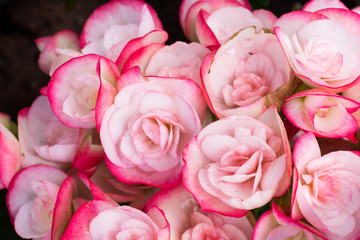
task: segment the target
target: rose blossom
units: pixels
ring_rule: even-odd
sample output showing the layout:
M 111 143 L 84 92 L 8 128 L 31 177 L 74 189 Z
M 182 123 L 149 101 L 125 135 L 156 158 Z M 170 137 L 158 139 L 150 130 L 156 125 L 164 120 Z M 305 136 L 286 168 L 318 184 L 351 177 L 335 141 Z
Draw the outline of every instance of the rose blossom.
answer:
M 311 240 L 315 240 L 326 239 L 318 231 L 311 226 L 305 223 L 292 219 L 284 214 L 283 209 L 279 206 L 278 206 L 273 202 L 272 206 L 272 210 L 267 211 L 260 217 L 255 226 L 254 231 L 253 240 L 277 240 L 300 239 L 304 240 L 306 239 Z
M 6 201 L 11 220 L 18 235 L 24 238 L 33 238 L 37 239 L 41 238 L 46 239 L 50 239 L 53 212 L 59 189 L 60 186 L 67 176 L 64 172 L 59 169 L 53 167 L 41 165 L 34 166 L 31 166 L 22 170 L 15 175 L 9 187 Z
M 80 38 L 80 45 L 82 53 L 86 54 L 93 53 L 106 57 L 115 62 L 125 45 L 131 40 L 136 38 L 140 38 L 152 31 L 158 29 L 162 29 L 162 25 L 155 12 L 148 4 L 141 0 L 112 0 L 96 9 L 87 20 L 83 28 Z
M 295 11 L 285 14 L 276 21 L 274 31 L 283 49 L 294 72 L 303 82 L 311 87 L 328 89 L 334 92 L 340 92 L 348 88 L 356 83 L 360 74 L 360 50 L 359 46 L 360 38 L 359 31 L 360 33 L 360 15 L 347 9 L 336 8 L 320 9 L 315 12 Z
M 218 120 L 208 125 L 195 137 L 189 142 L 183 153 L 185 164 L 183 171 L 183 185 L 194 195 L 203 211 L 217 212 L 227 216 L 243 216 L 249 210 L 263 206 L 275 196 L 281 196 L 290 185 L 291 169 L 291 157 L 290 148 L 283 124 L 274 107 L 271 107 L 257 119 L 238 115 Z
M 94 54 L 90 54 L 74 58 L 61 65 L 53 74 L 51 80 L 48 85 L 48 90 L 47 95 L 49 99 L 50 105 L 55 115 L 67 126 L 74 128 L 92 128 L 96 126 L 95 106 L 97 102 L 98 93 L 101 81 L 108 82 L 108 84 L 115 85 L 119 75 L 118 69 L 112 61 Z
M 142 77 L 139 68 L 135 67 L 122 75 L 118 83 L 119 92 L 116 96 L 113 104 L 106 109 L 100 128 L 100 137 L 106 156 L 106 161 L 110 170 L 119 180 L 130 183 L 142 183 L 158 187 L 175 185 L 179 183 L 182 165 L 181 154 L 186 143 L 201 130 L 201 121 L 204 117 L 206 105 L 200 87 L 192 80 L 160 77 Z
M 22 154 L 21 161 L 21 166 L 24 167 L 37 164 L 42 164 L 59 167 L 65 169 L 69 169 L 75 156 L 79 139 L 79 129 L 69 128 L 61 123 L 52 112 L 48 100 L 46 96 L 39 96 L 32 104 L 30 108 L 22 109 L 19 113 L 18 118 L 19 136 L 20 150 Z
M 357 123 L 355 118 L 351 114 L 360 108 L 360 103 L 325 90 L 317 89 L 312 89 L 301 92 L 295 94 L 286 100 L 285 104 L 283 106 L 283 111 L 288 120 L 294 125 L 304 131 L 309 131 L 313 132 L 318 136 L 333 138 L 339 138 L 346 137 L 354 142 L 356 138 Z
M 172 189 L 164 189 L 154 195 L 148 202 L 145 209 L 156 206 L 163 211 L 170 226 L 170 239 L 175 240 L 183 240 L 228 239 L 247 240 L 251 239 L 253 230 L 249 222 L 246 217 L 237 218 L 225 216 L 217 213 L 209 212 L 203 212 L 198 205 L 192 194 L 185 189 L 182 184 Z
M 163 213 L 157 208 L 150 209 L 147 214 L 137 209 L 127 206 L 118 206 L 115 204 L 107 201 L 91 200 L 93 201 L 86 202 L 74 213 L 61 239 L 97 240 L 104 239 L 116 239 L 120 240 L 125 239 L 167 240 L 169 232 L 168 225 Z
M 216 115 L 220 118 L 237 114 L 244 114 L 254 117 L 258 116 L 267 109 L 264 96 L 269 93 L 273 92 L 278 88 L 290 80 L 290 68 L 278 42 L 274 35 L 264 30 L 257 31 L 253 26 L 240 31 L 220 47 L 217 51 L 206 56 L 201 67 L 201 74 L 203 86 L 206 93 L 206 99 L 210 108 Z
M 293 151 L 294 171 L 292 198 L 292 218 L 297 219 L 304 217 L 307 221 L 320 230 L 328 233 L 338 235 L 333 239 L 339 239 L 344 236 L 347 239 L 354 239 L 359 236 L 360 232 L 360 180 L 359 176 L 360 172 L 360 158 L 358 152 L 346 151 L 335 151 L 322 156 L 314 134 L 309 132 L 300 137 L 296 143 Z

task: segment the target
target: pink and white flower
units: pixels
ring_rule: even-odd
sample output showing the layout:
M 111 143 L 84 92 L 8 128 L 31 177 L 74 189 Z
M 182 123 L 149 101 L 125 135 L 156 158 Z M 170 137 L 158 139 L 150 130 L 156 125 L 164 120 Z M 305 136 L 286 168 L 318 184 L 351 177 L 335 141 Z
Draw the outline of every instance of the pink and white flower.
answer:
M 352 141 L 356 141 L 357 121 L 351 114 L 360 108 L 360 103 L 355 101 L 338 95 L 329 91 L 320 89 L 313 89 L 300 92 L 295 94 L 286 100 L 285 104 L 283 106 L 283 111 L 288 120 L 294 125 L 304 131 L 309 131 L 314 132 L 315 135 L 324 137 L 335 138 L 341 138 L 346 137 Z
M 58 32 L 52 36 L 41 37 L 36 39 L 35 42 L 41 53 L 38 60 L 38 63 L 40 70 L 47 74 L 52 75 L 55 67 L 51 67 L 56 61 L 55 65 L 59 66 L 60 64 L 59 62 L 63 63 L 71 58 L 70 56 L 66 58 L 60 57 L 62 59 L 60 62 L 59 56 L 61 55 L 61 51 L 65 51 L 69 52 L 73 56 L 81 56 L 79 42 L 79 38 L 78 34 L 71 30 L 63 30 Z
M 183 184 L 195 197 L 203 211 L 217 212 L 223 215 L 237 217 L 245 215 L 248 211 L 262 206 L 269 202 L 273 197 L 282 195 L 290 185 L 291 169 L 291 157 L 290 148 L 283 123 L 273 106 L 270 108 L 257 119 L 238 115 L 221 119 L 210 124 L 188 143 L 183 153 L 185 164 L 183 171 Z
M 146 209 L 156 206 L 163 211 L 170 227 L 170 239 L 177 240 L 191 240 L 220 239 L 227 239 L 250 240 L 253 232 L 252 228 L 246 217 L 236 218 L 221 215 L 221 214 L 210 212 L 205 212 L 201 210 L 191 193 L 186 190 L 182 185 L 176 187 L 171 189 L 163 189 L 151 198 L 145 208 Z
M 18 116 L 19 136 L 20 150 L 22 154 L 21 161 L 21 166 L 24 168 L 31 165 L 42 164 L 58 167 L 64 169 L 69 169 L 76 153 L 79 139 L 79 129 L 70 128 L 62 124 L 56 117 L 51 110 L 49 102 L 46 96 L 39 96 L 33 103 L 30 108 L 25 108 L 20 111 Z
M 206 105 L 201 90 L 197 84 L 190 80 L 160 77 L 143 77 L 137 67 L 122 75 L 118 83 L 119 92 L 116 96 L 113 104 L 106 109 L 100 128 L 100 137 L 106 156 L 106 162 L 110 170 L 119 180 L 130 183 L 142 183 L 153 186 L 162 187 L 176 185 L 180 182 L 182 165 L 181 154 L 186 143 L 201 130 L 201 122 L 204 118 Z
M 67 176 L 64 172 L 59 169 L 53 167 L 41 165 L 34 166 L 31 166 L 22 170 L 15 175 L 9 186 L 7 196 L 7 205 L 11 220 L 18 235 L 23 238 L 46 239 L 50 239 L 53 213 L 54 208 L 60 186 Z
M 51 108 L 56 116 L 67 126 L 74 128 L 92 128 L 96 126 L 95 106 L 98 99 L 98 93 L 101 81 L 105 81 L 115 86 L 119 75 L 118 69 L 112 61 L 94 54 L 89 54 L 80 57 L 74 58 L 61 65 L 53 74 L 51 80 L 48 85 L 48 89 L 47 96 L 48 96 Z
M 115 204 L 110 202 L 97 200 L 91 200 L 93 201 L 86 202 L 74 213 L 61 239 L 97 240 L 98 239 L 138 239 L 161 240 L 165 240 L 169 239 L 169 231 L 167 223 L 163 213 L 157 208 L 150 209 L 147 214 L 137 209 L 127 206 L 118 206 Z
M 162 29 L 162 25 L 155 11 L 148 4 L 141 0 L 113 0 L 96 9 L 87 20 L 83 28 L 80 38 L 80 45 L 82 53 L 86 54 L 93 53 L 106 57 L 115 62 L 123 49 L 128 42 L 133 39 L 142 37 L 153 30 Z
M 292 219 L 284 214 L 283 210 L 280 206 L 276 206 L 274 202 L 272 205 L 272 210 L 267 211 L 260 217 L 255 226 L 254 231 L 253 240 L 261 240 L 265 239 L 269 240 L 302 239 L 315 240 L 326 239 L 319 231 L 315 229 L 311 226 L 303 222 Z
M 293 153 L 294 169 L 292 200 L 292 218 L 297 220 L 303 217 L 310 223 L 318 229 L 327 233 L 337 235 L 334 239 L 354 239 L 360 235 L 360 204 L 359 200 L 360 196 L 360 155 L 358 152 L 346 151 L 335 151 L 322 156 L 314 134 L 310 132 L 301 136 L 295 145 Z
M 295 11 L 285 14 L 276 21 L 274 31 L 295 74 L 306 84 L 314 88 L 323 88 L 335 92 L 340 92 L 356 84 L 359 79 L 360 71 L 360 50 L 359 46 L 360 38 L 359 31 L 360 33 L 360 15 L 347 9 L 335 8 L 328 8 L 319 10 L 315 12 Z
M 264 30 L 257 31 L 254 27 L 250 27 L 241 30 L 225 43 L 214 53 L 207 55 L 203 62 L 201 69 L 201 74 L 203 86 L 207 102 L 211 110 L 220 118 L 237 114 L 239 115 L 243 114 L 253 117 L 257 117 L 267 109 L 265 95 L 273 92 L 278 88 L 290 80 L 290 68 L 275 35 Z

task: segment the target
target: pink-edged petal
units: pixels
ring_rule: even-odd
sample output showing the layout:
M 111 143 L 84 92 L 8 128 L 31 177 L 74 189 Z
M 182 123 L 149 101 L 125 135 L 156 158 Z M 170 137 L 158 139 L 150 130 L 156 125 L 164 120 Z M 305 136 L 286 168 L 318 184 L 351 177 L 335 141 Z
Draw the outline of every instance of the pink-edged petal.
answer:
M 94 129 L 81 129 L 78 143 L 77 150 L 75 157 L 74 156 L 72 167 L 76 169 L 89 169 L 96 166 L 102 162 L 104 158 L 104 152 L 102 147 L 100 143 L 99 133 Z
M 155 187 L 159 187 L 164 188 L 170 187 L 178 185 L 181 181 L 181 167 L 176 168 L 169 171 L 163 172 L 160 175 L 157 171 L 151 173 L 145 172 L 138 168 L 121 167 L 117 166 L 110 161 L 105 157 L 105 162 L 113 175 L 118 179 L 126 183 L 134 184 L 138 184 L 140 183 Z
M 3 125 L 0 122 L 0 153 L 1 151 L 0 158 L 0 182 L 3 184 L 5 188 L 8 188 L 11 180 L 16 172 L 20 170 L 20 163 L 21 159 L 19 143 L 15 136 Z
M 297 141 L 293 151 L 293 159 L 295 167 L 297 170 L 299 174 L 301 174 L 305 171 L 305 167 L 308 162 L 314 159 L 321 157 L 321 152 L 315 137 L 313 133 L 312 132 L 308 132 L 308 133 L 302 135 Z
M 138 50 L 150 44 L 156 43 L 163 44 L 168 38 L 168 34 L 163 30 L 156 29 L 141 37 L 130 40 L 126 45 L 119 56 L 116 60 L 116 64 L 122 73 L 126 72 L 122 70 L 125 63 L 131 55 L 135 53 Z
M 159 50 L 163 47 L 164 47 L 164 44 L 160 43 L 154 43 L 147 45 L 144 47 L 139 49 L 132 54 L 127 60 L 124 64 L 123 69 L 122 67 L 122 72 L 126 72 L 129 68 L 135 67 L 133 66 L 138 66 L 144 71 L 152 56 Z
M 126 71 L 126 72 L 121 74 L 116 86 L 116 87 L 120 92 L 120 90 L 128 85 L 138 83 L 142 83 L 144 82 L 144 78 L 140 68 L 138 66 L 134 66 Z
M 58 32 L 54 35 L 49 38 L 51 39 L 46 39 L 42 38 L 38 39 L 37 43 L 40 44 L 40 48 L 43 48 L 39 57 L 38 62 L 40 70 L 47 74 L 49 74 L 51 66 L 57 58 L 57 54 L 56 49 L 70 49 L 80 51 L 79 42 L 79 38 L 78 34 L 71 30 L 63 30 Z M 44 45 L 45 41 L 47 43 Z
M 163 211 L 157 207 L 152 207 L 154 208 L 147 209 L 145 212 L 151 219 L 160 229 L 157 232 L 157 239 L 162 239 L 167 240 L 165 239 L 170 239 L 170 226 L 167 220 Z
M 360 15 L 350 10 L 341 8 L 326 8 L 328 9 L 323 9 L 316 12 L 317 13 L 324 15 L 330 19 L 335 21 L 339 23 L 343 26 L 350 32 L 357 34 L 359 34 L 360 28 L 359 24 L 360 22 Z
M 272 29 L 274 24 L 277 19 L 277 17 L 271 12 L 267 10 L 261 9 L 257 9 L 252 12 L 255 17 L 259 19 L 262 23 L 264 28 Z
M 304 100 L 301 98 L 294 98 L 284 103 L 282 109 L 283 111 L 289 121 L 295 126 L 306 131 L 314 131 L 311 121 L 307 115 L 305 113 L 304 104 Z
M 65 232 L 61 237 L 62 240 L 71 239 L 87 240 L 91 240 L 92 238 L 90 234 L 90 224 L 94 217 L 96 217 L 100 212 L 111 209 L 116 208 L 114 207 L 118 206 L 111 202 L 99 200 L 92 200 L 81 205 L 79 209 L 75 212 L 66 228 Z
M 207 18 L 209 14 L 203 10 L 200 10 L 200 11 L 196 19 L 196 32 L 200 43 L 208 47 L 211 46 L 211 47 L 220 45 L 220 43 L 211 29 L 206 22 L 206 18 Z
M 97 130 L 100 131 L 100 128 L 103 116 L 105 113 L 108 107 L 112 104 L 117 92 L 116 88 L 116 84 L 120 76 L 119 71 L 116 66 L 113 62 L 106 58 L 100 58 L 97 64 L 96 69 L 96 73 L 100 80 L 100 85 L 96 102 L 95 109 L 95 117 Z
M 275 35 L 279 38 L 278 34 L 276 29 L 279 28 L 288 36 L 292 36 L 294 34 L 300 29 L 307 24 L 315 20 L 328 19 L 327 17 L 321 14 L 302 11 L 292 11 L 281 16 L 274 24 L 274 29 Z M 278 40 L 281 42 L 282 47 L 284 47 L 285 40 L 281 39 Z
M 209 95 L 213 95 L 212 91 L 211 93 L 207 92 L 212 90 L 210 89 L 212 88 L 206 88 L 206 83 L 209 82 L 209 78 L 210 68 L 213 61 L 214 53 L 208 53 L 210 54 L 206 55 L 204 59 L 200 69 L 200 73 L 201 81 L 202 91 L 208 107 L 209 107 L 212 112 L 212 113 L 216 115 L 216 112 L 212 103 Z
M 329 8 L 337 8 L 348 9 L 341 1 L 337 0 L 311 0 L 305 4 L 302 10 L 305 11 L 311 12 L 315 12 L 322 9 Z
M 52 225 L 51 232 L 51 239 L 60 239 L 60 237 L 63 233 L 72 215 L 73 211 L 72 200 L 74 196 L 75 186 L 75 181 L 73 177 L 69 176 L 64 181 L 60 187 L 55 204 L 54 209 Z
M 44 36 L 46 37 L 41 37 L 34 39 L 34 41 L 39 51 L 42 52 L 44 49 L 47 43 L 51 40 L 52 36 Z

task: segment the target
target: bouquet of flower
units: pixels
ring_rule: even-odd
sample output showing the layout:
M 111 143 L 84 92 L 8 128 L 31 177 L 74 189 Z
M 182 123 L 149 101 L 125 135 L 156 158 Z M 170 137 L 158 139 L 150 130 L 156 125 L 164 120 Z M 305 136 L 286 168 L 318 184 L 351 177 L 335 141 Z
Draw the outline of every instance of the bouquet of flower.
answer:
M 360 239 L 360 155 L 357 136 L 360 115 L 360 9 L 350 10 L 339 0 L 311 0 L 300 10 L 289 12 L 277 18 L 272 12 L 262 9 L 253 10 L 247 0 L 183 0 L 179 12 L 180 25 L 189 42 L 176 42 L 167 46 L 168 35 L 154 9 L 143 0 L 111 0 L 95 10 L 87 20 L 80 36 L 72 30 L 63 30 L 35 41 L 40 51 L 38 67 L 49 76 L 49 84 L 41 89 L 41 95 L 28 107 L 19 111 L 16 131 L 8 115 L 0 113 L 0 187 L 7 189 L 7 208 L 17 234 L 23 238 L 42 239 L 157 239 L 162 240 L 255 239 Z

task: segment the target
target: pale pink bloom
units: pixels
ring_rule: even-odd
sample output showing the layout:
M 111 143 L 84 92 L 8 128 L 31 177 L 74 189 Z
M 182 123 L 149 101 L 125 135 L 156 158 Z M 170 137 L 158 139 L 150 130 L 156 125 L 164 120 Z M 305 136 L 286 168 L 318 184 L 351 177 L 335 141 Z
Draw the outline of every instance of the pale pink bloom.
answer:
M 217 213 L 202 211 L 192 194 L 185 189 L 182 184 L 175 188 L 169 189 L 163 189 L 151 198 L 145 208 L 146 209 L 156 206 L 163 211 L 170 226 L 170 239 L 175 240 L 185 240 L 226 239 L 250 240 L 253 232 L 252 228 L 248 220 L 244 217 L 237 218 L 225 216 Z
M 51 80 L 48 85 L 48 89 L 47 96 L 48 96 L 51 108 L 60 121 L 67 126 L 74 128 L 92 128 L 96 126 L 95 106 L 98 99 L 98 92 L 102 81 L 114 86 L 119 76 L 118 69 L 112 61 L 94 54 L 90 54 L 74 58 L 61 65 L 53 74 Z
M 98 240 L 105 239 L 116 239 L 120 240 L 131 239 L 161 240 L 165 240 L 169 239 L 169 227 L 163 214 L 159 209 L 155 208 L 151 209 L 146 213 L 134 208 L 127 206 L 118 206 L 115 204 L 110 202 L 97 200 L 91 200 L 93 201 L 86 202 L 74 213 L 64 233 L 60 239 Z
M 65 169 L 69 169 L 75 156 L 79 139 L 79 129 L 69 128 L 61 123 L 52 112 L 47 97 L 43 96 L 39 96 L 32 104 L 30 108 L 22 109 L 19 113 L 18 118 L 19 136 L 20 150 L 22 154 L 21 165 L 23 168 L 31 165 L 42 164 L 59 167 Z
M 179 184 L 182 165 L 181 154 L 186 143 L 201 130 L 201 122 L 204 118 L 206 105 L 201 90 L 198 85 L 191 80 L 161 77 L 143 77 L 137 67 L 120 76 L 118 84 L 119 91 L 111 106 L 102 105 L 106 110 L 100 127 L 100 137 L 106 156 L 106 162 L 110 170 L 119 180 L 129 183 L 142 183 L 157 187 L 175 185 Z
M 360 34 L 360 15 L 352 11 L 341 8 L 326 8 L 315 12 L 295 11 L 285 14 L 276 21 L 274 31 L 282 47 L 295 74 L 307 85 L 314 88 L 324 88 L 334 92 L 340 92 L 348 88 L 357 83 L 360 73 Z
M 200 11 L 196 22 L 196 33 L 200 43 L 206 46 L 215 48 L 220 45 L 224 43 L 234 34 L 240 30 L 247 27 L 254 26 L 257 32 L 264 28 L 272 29 L 274 22 L 278 19 L 275 15 L 268 11 L 262 9 L 252 12 L 248 9 L 242 6 L 237 7 L 227 7 L 221 8 L 215 11 L 210 14 L 203 10 Z
M 139 66 L 144 74 L 147 76 L 157 76 L 181 78 L 191 79 L 200 85 L 201 84 L 200 75 L 200 68 L 204 57 L 211 51 L 202 45 L 194 42 L 187 44 L 187 43 L 178 41 L 173 44 L 165 46 L 160 44 L 154 45 L 156 44 L 149 45 L 136 52 L 128 59 L 122 71 L 124 72 L 134 66 Z
M 206 93 L 205 96 L 210 109 L 220 118 L 233 115 L 239 115 L 243 114 L 248 116 L 257 117 L 267 109 L 264 96 L 269 93 L 273 92 L 278 88 L 290 80 L 290 68 L 281 48 L 276 38 L 272 33 L 268 33 L 263 30 L 258 31 L 253 27 L 249 27 L 240 31 L 220 47 L 217 51 L 206 56 L 201 67 L 201 73 L 203 88 Z
M 360 109 L 360 103 L 325 90 L 319 89 L 312 89 L 301 92 L 295 94 L 286 100 L 285 104 L 283 106 L 283 111 L 288 120 L 294 125 L 304 131 L 309 131 L 314 132 L 315 135 L 323 137 L 336 138 L 346 137 L 352 141 L 356 141 L 356 137 L 357 123 L 355 118 L 350 114 Z
M 224 215 L 236 217 L 245 215 L 248 211 L 262 206 L 269 202 L 273 197 L 282 195 L 290 185 L 291 169 L 291 152 L 284 126 L 274 107 L 271 107 L 257 119 L 238 115 L 218 120 L 207 126 L 195 137 L 189 142 L 183 153 L 185 164 L 183 171 L 183 185 L 194 195 L 203 211 L 217 212 Z
M 96 9 L 87 20 L 83 28 L 80 38 L 80 45 L 82 53 L 86 54 L 93 53 L 106 57 L 115 62 L 124 47 L 130 40 L 142 37 L 153 30 L 162 29 L 162 25 L 155 12 L 148 4 L 141 0 L 113 0 Z
M 317 240 L 326 239 L 320 232 L 311 226 L 303 222 L 292 219 L 284 214 L 283 210 L 280 206 L 276 206 L 274 202 L 272 205 L 272 210 L 267 211 L 260 217 L 255 226 L 254 231 L 253 240 L 283 240 L 292 239 L 313 240 Z
M 360 155 L 358 152 L 346 151 L 335 151 L 322 156 L 317 142 L 313 133 L 309 132 L 300 137 L 296 143 L 293 151 L 294 171 L 292 198 L 292 218 L 297 220 L 303 217 L 311 224 L 318 229 L 331 235 L 336 234 L 338 238 L 331 239 L 339 239 L 343 237 L 346 239 L 354 239 L 360 235 L 360 180 L 359 176 L 360 172 Z
M 10 182 L 13 177 L 20 169 L 20 152 L 19 143 L 17 139 L 14 135 L 10 130 L 11 125 L 11 121 L 10 116 L 0 112 L 0 153 L 1 151 L 0 158 L 0 189 L 4 188 L 8 188 Z
M 38 60 L 38 63 L 40 70 L 47 74 L 51 74 L 54 70 L 51 70 L 52 66 L 55 61 L 60 62 L 56 59 L 61 55 L 58 51 L 65 50 L 73 52 L 75 56 L 80 54 L 79 38 L 78 34 L 71 30 L 63 30 L 58 32 L 52 36 L 48 36 L 35 39 L 35 44 L 36 42 L 38 48 L 41 52 Z M 62 63 L 70 59 L 70 58 L 61 60 Z
M 237 7 L 241 6 L 245 7 L 251 11 L 251 6 L 247 0 L 220 0 L 222 1 L 216 0 L 183 0 L 180 7 L 179 15 L 181 28 L 186 36 L 190 41 L 194 42 L 198 41 L 195 25 L 200 11 L 205 11 L 210 14 L 218 9 L 226 7 Z
M 67 176 L 64 172 L 59 169 L 48 166 L 40 165 L 31 166 L 22 170 L 15 175 L 9 186 L 7 196 L 7 205 L 11 220 L 18 235 L 23 238 L 46 239 L 50 239 L 53 213 L 54 208 L 60 186 Z

